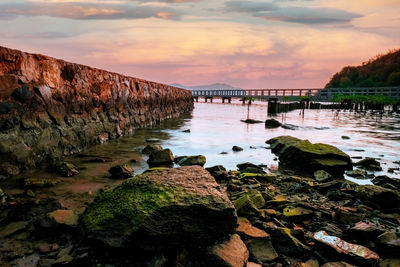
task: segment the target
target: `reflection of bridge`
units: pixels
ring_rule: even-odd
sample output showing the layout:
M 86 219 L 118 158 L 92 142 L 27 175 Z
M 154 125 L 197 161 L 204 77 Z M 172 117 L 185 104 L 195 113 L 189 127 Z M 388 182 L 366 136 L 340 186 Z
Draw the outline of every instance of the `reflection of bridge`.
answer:
M 242 99 L 247 96 L 251 96 L 258 99 L 267 99 L 274 98 L 292 100 L 297 100 L 301 96 L 310 96 L 313 101 L 333 101 L 333 97 L 338 94 L 349 95 L 384 95 L 393 98 L 400 99 L 400 87 L 376 87 L 372 88 L 340 88 L 318 89 L 317 88 L 311 89 L 255 89 L 233 90 L 193 90 L 192 94 L 195 100 L 198 101 L 199 97 L 205 98 L 205 101 L 209 100 L 212 102 L 213 98 L 220 97 L 224 103 L 226 99 L 230 103 L 232 98 L 237 98 Z

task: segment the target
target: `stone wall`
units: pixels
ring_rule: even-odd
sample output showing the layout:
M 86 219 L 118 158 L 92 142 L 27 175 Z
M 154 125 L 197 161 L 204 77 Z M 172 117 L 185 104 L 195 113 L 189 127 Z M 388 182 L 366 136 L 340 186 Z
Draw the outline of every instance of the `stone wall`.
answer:
M 105 142 L 109 139 L 133 133 L 134 129 L 152 125 L 166 118 L 174 117 L 193 109 L 193 102 L 191 92 L 166 85 L 130 77 L 56 59 L 42 55 L 30 54 L 6 48 L 0 46 L 0 176 L 13 176 L 26 168 L 30 168 L 44 162 L 48 162 L 80 151 L 89 145 Z

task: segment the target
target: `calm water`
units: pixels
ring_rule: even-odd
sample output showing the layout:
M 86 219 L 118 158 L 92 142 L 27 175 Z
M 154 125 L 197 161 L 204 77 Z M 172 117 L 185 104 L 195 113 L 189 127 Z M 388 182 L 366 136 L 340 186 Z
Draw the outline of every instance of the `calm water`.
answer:
M 121 138 L 102 145 L 98 145 L 87 150 L 83 154 L 112 157 L 113 162 L 105 163 L 82 163 L 82 158 L 75 156 L 67 159 L 80 167 L 81 171 L 80 177 L 99 179 L 106 177 L 110 166 L 134 160 L 136 163 L 130 163 L 134 168 L 136 173 L 141 173 L 147 168 L 146 157 L 142 157 L 140 152 L 146 144 L 145 140 L 149 138 L 160 138 L 159 144 L 166 148 L 170 148 L 176 156 L 203 154 L 207 159 L 206 167 L 220 164 L 229 169 L 236 169 L 236 164 L 248 161 L 257 164 L 265 164 L 269 166 L 277 166 L 276 158 L 267 147 L 265 141 L 276 136 L 287 135 L 309 140 L 314 143 L 321 142 L 337 146 L 352 157 L 373 157 L 379 159 L 384 170 L 375 174 L 385 174 L 394 178 L 400 178 L 400 172 L 387 173 L 388 168 L 399 167 L 394 161 L 400 161 L 400 115 L 379 115 L 368 113 L 358 113 L 346 111 L 316 110 L 306 110 L 303 117 L 298 110 L 276 116 L 276 120 L 298 126 L 298 130 L 292 130 L 280 128 L 272 129 L 266 129 L 263 123 L 250 125 L 239 121 L 247 116 L 247 107 L 239 102 L 230 104 L 214 103 L 196 103 L 193 113 L 177 119 L 170 119 L 155 127 L 137 130 L 134 135 Z M 267 103 L 257 102 L 250 106 L 250 118 L 264 121 L 267 117 Z M 234 145 L 242 147 L 244 151 L 238 152 L 231 151 Z M 349 136 L 349 140 L 343 140 L 341 136 Z M 190 133 L 181 132 L 190 128 Z M 369 183 L 369 181 L 358 181 L 360 183 Z M 353 159 L 354 163 L 360 159 Z M 224 156 L 221 152 L 227 152 Z

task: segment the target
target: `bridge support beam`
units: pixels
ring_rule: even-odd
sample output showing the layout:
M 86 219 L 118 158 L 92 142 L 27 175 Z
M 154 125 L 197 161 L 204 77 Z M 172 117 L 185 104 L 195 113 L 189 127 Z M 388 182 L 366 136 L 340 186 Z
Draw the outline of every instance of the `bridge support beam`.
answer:
M 198 96 L 194 96 L 196 97 L 193 97 L 193 100 L 196 102 L 198 102 Z
M 211 103 L 213 102 L 213 97 L 211 96 L 207 96 L 205 97 L 205 101 L 206 103 L 209 98 Z
M 222 97 L 222 103 L 225 103 L 225 100 L 228 100 L 228 103 L 231 103 L 231 97 Z

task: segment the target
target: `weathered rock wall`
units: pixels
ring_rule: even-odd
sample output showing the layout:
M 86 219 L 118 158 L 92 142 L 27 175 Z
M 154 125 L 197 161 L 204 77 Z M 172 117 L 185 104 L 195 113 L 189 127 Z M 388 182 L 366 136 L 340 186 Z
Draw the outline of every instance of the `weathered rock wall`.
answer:
M 0 46 L 0 175 L 9 176 L 18 174 L 21 170 L 80 151 L 89 145 L 104 142 L 110 139 L 132 133 L 137 128 L 152 125 L 166 118 L 174 117 L 193 109 L 192 94 L 188 91 L 166 85 L 130 77 L 56 59 L 42 55 L 30 54 L 6 48 Z

